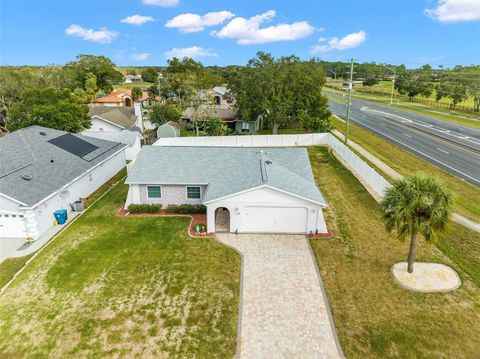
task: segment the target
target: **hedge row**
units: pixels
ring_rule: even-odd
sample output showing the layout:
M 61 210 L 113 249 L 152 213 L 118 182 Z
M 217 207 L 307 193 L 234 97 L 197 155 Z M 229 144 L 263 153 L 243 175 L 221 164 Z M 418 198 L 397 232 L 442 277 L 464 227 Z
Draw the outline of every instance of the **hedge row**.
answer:
M 206 206 L 202 205 L 193 205 L 184 204 L 180 205 L 169 205 L 166 209 L 167 213 L 186 214 L 205 214 L 206 212 Z
M 161 204 L 130 204 L 128 207 L 128 212 L 133 214 L 140 213 L 158 213 L 160 210 L 162 206 Z

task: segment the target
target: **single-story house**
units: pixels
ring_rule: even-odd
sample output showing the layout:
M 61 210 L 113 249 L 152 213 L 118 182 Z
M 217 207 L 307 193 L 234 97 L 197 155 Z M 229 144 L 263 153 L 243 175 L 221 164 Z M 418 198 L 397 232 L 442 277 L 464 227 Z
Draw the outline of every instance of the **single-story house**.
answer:
M 143 132 L 143 117 L 141 105 L 136 103 L 134 107 L 118 107 L 96 106 L 94 105 L 90 107 L 89 114 L 92 119 L 92 126 L 86 131 L 101 132 L 99 131 L 110 132 L 118 132 L 126 130 L 137 131 L 141 133 Z
M 328 233 L 322 210 L 327 206 L 327 202 L 315 182 L 311 168 L 307 150 L 303 148 L 192 147 L 176 147 L 148 146 L 142 148 L 135 162 L 129 166 L 127 181 L 129 189 L 125 205 L 160 203 L 165 206 L 172 204 L 204 204 L 207 209 L 207 228 L 208 232 L 223 231 L 238 233 Z
M 125 130 L 120 132 L 114 131 L 109 132 L 101 131 L 86 131 L 81 134 L 85 136 L 91 137 L 114 142 L 118 142 L 127 145 L 125 149 L 125 157 L 127 161 L 131 161 L 135 160 L 142 147 L 141 145 L 142 135 L 136 131 Z
M 194 119 L 196 118 L 198 122 L 204 122 L 212 118 L 218 118 L 231 129 L 234 133 L 253 134 L 259 129 L 259 119 L 247 121 L 241 120 L 237 117 L 237 112 L 231 105 L 201 105 L 196 111 L 192 106 L 183 111 L 181 119 L 185 122 L 185 127 L 192 130 L 194 126 Z
M 143 80 L 142 76 L 140 75 L 125 75 L 124 78 L 124 83 L 129 83 L 142 82 Z
M 157 138 L 174 137 L 180 137 L 180 133 L 181 129 L 180 125 L 176 122 L 172 121 L 169 121 L 157 127 Z
M 70 212 L 72 203 L 90 195 L 125 166 L 125 144 L 103 140 L 38 126 L 32 126 L 14 132 L 0 138 L 0 237 L 9 238 L 31 238 L 36 239 L 54 225 L 54 211 L 64 209 Z

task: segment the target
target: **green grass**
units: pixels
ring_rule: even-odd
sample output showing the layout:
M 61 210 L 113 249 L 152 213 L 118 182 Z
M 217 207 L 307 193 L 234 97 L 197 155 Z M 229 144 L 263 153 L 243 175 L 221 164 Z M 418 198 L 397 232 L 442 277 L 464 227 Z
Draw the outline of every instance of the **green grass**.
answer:
M 115 90 L 120 90 L 131 89 L 135 87 L 138 87 L 145 90 L 149 88 L 150 86 L 154 85 L 154 83 L 144 82 L 136 82 L 134 83 L 123 84 L 115 85 L 113 86 Z
M 443 243 L 450 248 L 452 260 L 444 255 L 433 244 L 421 242 L 418 253 L 418 261 L 430 261 L 448 264 L 458 271 L 463 281 L 461 288 L 451 293 L 424 294 L 406 291 L 394 283 L 390 269 L 395 262 L 407 260 L 408 242 L 400 242 L 394 236 L 386 233 L 382 224 L 380 207 L 350 172 L 337 161 L 330 164 L 323 162 L 324 148 L 310 146 L 309 152 L 315 177 L 330 205 L 326 212 L 327 223 L 335 236 L 329 240 L 310 240 L 319 265 L 341 344 L 347 358 L 477 358 L 480 345 L 480 293 L 478 271 L 478 258 L 468 254 L 472 246 L 478 251 L 480 240 L 476 235 L 458 225 L 452 225 L 450 233 L 440 236 L 439 247 Z
M 436 118 L 461 125 L 473 128 L 480 129 L 480 115 L 469 114 L 457 111 L 448 110 L 436 107 L 427 106 L 422 104 L 405 102 L 403 103 L 390 105 L 390 99 L 385 97 L 370 94 L 366 95 L 356 92 L 352 97 L 366 100 L 383 104 L 389 106 Z M 330 88 L 323 88 L 325 93 L 345 94 L 345 92 L 336 91 Z M 334 101 L 346 104 L 346 99 L 332 98 Z
M 240 257 L 232 250 L 211 239 L 192 239 L 186 235 L 189 217 L 118 217 L 114 214 L 124 202 L 128 187 L 120 183 L 93 205 L 30 263 L 0 298 L 0 358 L 33 357 L 123 357 L 127 356 L 148 357 L 233 357 L 236 345 L 240 266 Z
M 25 264 L 28 260 L 33 254 L 27 256 L 16 258 L 9 258 L 0 263 L 0 288 L 6 285 L 21 268 L 23 268 Z
M 432 175 L 436 177 L 450 189 L 453 191 L 456 197 L 455 211 L 475 221 L 480 221 L 480 189 L 471 184 L 460 179 L 414 155 L 356 125 L 350 124 L 349 131 L 349 138 L 354 141 L 402 175 L 417 173 L 425 175 Z M 344 129 L 344 123 L 335 118 L 332 120 L 336 128 L 343 133 Z

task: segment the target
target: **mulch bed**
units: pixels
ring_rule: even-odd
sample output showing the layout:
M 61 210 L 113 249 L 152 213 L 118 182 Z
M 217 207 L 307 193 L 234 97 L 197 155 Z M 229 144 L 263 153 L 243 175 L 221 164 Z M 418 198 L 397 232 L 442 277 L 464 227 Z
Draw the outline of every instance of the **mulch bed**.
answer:
M 308 234 L 307 237 L 313 239 L 328 239 L 332 238 L 334 234 L 332 234 L 334 233 L 330 230 L 329 229 L 327 233 L 311 234 L 312 235 Z
M 198 224 L 202 225 L 206 225 L 207 217 L 206 219 L 206 214 L 182 214 L 168 213 L 165 209 L 161 209 L 158 213 L 142 213 L 134 214 L 130 213 L 122 206 L 117 212 L 117 216 L 122 217 L 180 217 L 190 217 L 191 220 L 188 231 L 189 236 L 193 238 L 209 238 L 213 237 L 213 233 L 201 232 L 196 232 L 195 227 Z

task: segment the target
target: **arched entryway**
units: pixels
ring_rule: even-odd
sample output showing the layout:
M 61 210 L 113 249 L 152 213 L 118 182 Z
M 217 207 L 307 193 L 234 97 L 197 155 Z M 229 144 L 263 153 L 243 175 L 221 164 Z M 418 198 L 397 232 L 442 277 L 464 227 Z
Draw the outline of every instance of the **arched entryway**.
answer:
M 228 209 L 224 207 L 220 207 L 216 209 L 215 214 L 215 231 L 218 232 L 230 232 L 230 213 Z
M 125 106 L 129 106 L 128 107 L 132 106 L 131 99 L 127 97 L 125 99 Z
M 219 96 L 214 96 L 214 101 L 216 105 L 220 105 L 221 103 L 221 97 Z

